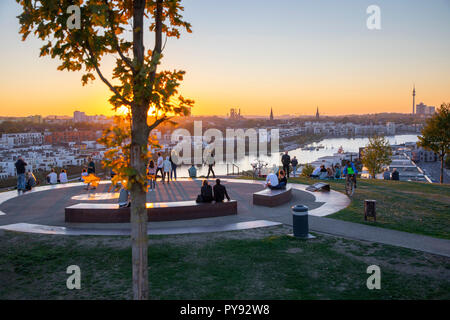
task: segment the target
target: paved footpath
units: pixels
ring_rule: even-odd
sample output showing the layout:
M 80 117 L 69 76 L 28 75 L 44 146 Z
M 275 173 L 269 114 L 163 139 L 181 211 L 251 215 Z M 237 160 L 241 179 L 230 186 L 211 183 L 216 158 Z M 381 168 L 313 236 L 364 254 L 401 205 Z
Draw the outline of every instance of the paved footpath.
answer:
M 309 219 L 310 229 L 319 232 L 353 239 L 369 241 L 407 248 L 443 256 L 450 257 L 450 240 L 442 239 L 400 231 L 377 227 L 339 220 L 328 218 L 311 216 Z

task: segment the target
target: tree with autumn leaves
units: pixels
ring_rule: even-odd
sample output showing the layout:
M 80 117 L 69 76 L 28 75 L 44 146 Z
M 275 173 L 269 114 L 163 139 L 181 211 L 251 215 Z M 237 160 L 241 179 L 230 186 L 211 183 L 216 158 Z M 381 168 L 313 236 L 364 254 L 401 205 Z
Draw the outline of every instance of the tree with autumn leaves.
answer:
M 391 162 L 392 150 L 390 146 L 389 141 L 385 137 L 376 135 L 369 138 L 369 142 L 366 146 L 362 152 L 361 159 L 363 164 L 368 170 L 372 178 L 375 179 L 377 174 L 382 172 L 382 168 L 390 164 Z
M 128 117 L 117 119 L 115 127 L 108 130 L 102 139 L 111 149 L 108 159 L 109 163 L 118 173 L 117 179 L 123 180 L 131 194 L 131 227 L 133 278 L 133 291 L 134 299 L 148 299 L 147 227 L 146 194 L 147 189 L 146 166 L 149 155 L 149 137 L 152 143 L 150 132 L 172 116 L 189 114 L 194 102 L 179 95 L 178 90 L 185 73 L 179 70 L 169 71 L 157 71 L 163 56 L 163 41 L 170 37 L 179 38 L 183 30 L 191 33 L 191 25 L 183 20 L 181 0 L 16 0 L 24 11 L 18 16 L 21 27 L 20 31 L 24 41 L 31 33 L 44 42 L 39 55 L 61 60 L 58 70 L 77 71 L 83 72 L 81 82 L 85 85 L 98 78 L 108 87 L 112 94 L 109 100 L 115 110 L 125 107 L 130 111 Z M 107 79 L 101 63 L 108 56 L 114 57 L 115 65 L 112 71 L 112 79 Z M 152 49 L 145 50 L 144 35 L 148 33 L 153 34 Z M 71 19 L 79 19 L 78 28 L 70 28 L 67 23 Z M 69 11 L 74 6 L 79 9 L 79 16 L 72 16 L 78 12 Z M 144 24 L 145 19 L 150 20 L 149 27 L 145 29 Z
M 450 103 L 442 103 L 442 104 L 435 114 L 430 118 L 428 118 L 424 127 L 421 132 L 421 136 L 418 137 L 419 140 L 417 145 L 426 149 L 432 151 L 438 155 L 441 164 L 440 169 L 440 183 L 444 183 L 444 161 L 446 156 L 450 155 Z

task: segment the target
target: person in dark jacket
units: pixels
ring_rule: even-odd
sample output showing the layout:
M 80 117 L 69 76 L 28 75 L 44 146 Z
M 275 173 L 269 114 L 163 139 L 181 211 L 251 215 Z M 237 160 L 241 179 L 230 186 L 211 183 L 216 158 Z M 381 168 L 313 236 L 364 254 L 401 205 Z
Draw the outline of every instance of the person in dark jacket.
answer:
M 397 180 L 398 182 L 399 178 L 399 173 L 396 168 L 394 168 L 392 173 L 391 176 L 391 180 Z
M 212 202 L 214 198 L 213 197 L 213 191 L 211 186 L 209 185 L 207 180 L 203 180 L 201 189 L 201 193 L 197 200 L 197 202 Z
M 288 151 L 285 151 L 285 153 L 282 157 L 281 160 L 283 167 L 283 169 L 287 176 L 288 179 L 289 177 L 289 172 L 291 160 L 289 154 L 288 156 Z
M 296 177 L 296 173 L 298 164 L 298 161 L 295 155 L 291 161 L 291 163 L 293 170 L 293 177 Z
M 88 174 L 95 174 L 95 164 L 92 158 L 90 157 L 88 157 L 88 165 L 87 170 Z
M 177 180 L 177 170 L 176 172 L 177 167 L 176 158 L 175 160 L 173 156 L 172 158 L 172 153 L 169 158 L 170 163 L 171 163 L 170 180 Z
M 268 187 L 273 190 L 286 189 L 287 181 L 286 175 L 283 169 L 279 171 L 278 180 L 278 185 L 274 186 L 273 186 L 269 184 Z
M 214 200 L 217 202 L 223 202 L 225 197 L 226 197 L 229 202 L 230 200 L 230 198 L 226 190 L 225 186 L 221 185 L 221 183 L 220 179 L 216 179 L 216 184 L 213 188 L 214 194 Z
M 17 173 L 17 188 L 19 195 L 21 191 L 25 193 L 26 187 L 26 179 L 25 175 L 27 163 L 25 162 L 21 156 L 19 156 L 19 157 L 15 164 L 16 169 Z

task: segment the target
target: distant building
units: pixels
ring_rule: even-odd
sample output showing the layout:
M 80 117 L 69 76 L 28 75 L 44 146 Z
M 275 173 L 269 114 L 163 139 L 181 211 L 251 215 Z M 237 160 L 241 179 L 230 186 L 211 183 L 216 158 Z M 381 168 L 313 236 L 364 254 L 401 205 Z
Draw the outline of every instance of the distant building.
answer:
M 239 120 L 244 118 L 241 115 L 240 109 L 235 108 L 231 108 L 230 111 L 229 118 L 232 120 Z
M 272 108 L 271 108 L 269 120 L 272 122 L 274 119 L 273 112 Z
M 416 114 L 421 115 L 431 115 L 435 113 L 435 107 L 433 106 L 428 106 L 421 102 L 421 103 L 416 105 Z
M 74 112 L 73 117 L 73 121 L 76 122 L 86 122 L 87 119 L 86 116 L 85 112 L 75 111 Z
M 0 117 L 0 123 L 7 121 L 16 122 L 22 121 L 26 121 L 34 123 L 42 123 L 42 116 L 40 115 L 31 115 L 33 116 L 21 117 Z
M 50 144 L 56 144 L 74 142 L 80 143 L 83 141 L 93 141 L 98 139 L 98 135 L 96 131 L 86 130 L 80 131 L 75 130 L 71 131 L 65 131 L 53 132 L 50 134 L 46 135 L 44 139 L 45 143 Z
M 396 131 L 396 124 L 393 122 L 387 122 L 386 125 L 387 135 L 395 135 Z
M 316 116 L 317 121 L 319 118 L 320 118 L 318 106 L 317 105 Z
M 39 145 L 43 143 L 43 139 L 44 139 L 43 133 L 37 132 L 31 132 L 27 133 L 17 133 L 3 134 L 1 137 L 0 142 L 3 146 L 8 147 L 24 146 Z
M 416 147 L 416 148 L 412 150 L 411 155 L 412 160 L 418 162 L 434 162 L 438 160 L 438 155 L 432 151 L 424 149 L 425 148 L 420 147 Z
M 43 120 L 47 123 L 62 124 L 70 122 L 72 119 L 71 117 L 67 116 L 49 115 Z

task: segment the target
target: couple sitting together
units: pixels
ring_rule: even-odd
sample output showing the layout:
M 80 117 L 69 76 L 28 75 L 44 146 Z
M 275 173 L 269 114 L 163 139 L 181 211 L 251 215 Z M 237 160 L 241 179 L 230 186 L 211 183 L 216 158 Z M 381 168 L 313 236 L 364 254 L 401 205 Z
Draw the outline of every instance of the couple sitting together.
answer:
M 272 173 L 268 174 L 266 179 L 265 186 L 273 190 L 276 190 L 285 189 L 287 184 L 287 179 L 284 170 L 280 170 L 277 177 L 276 173 Z
M 196 202 L 199 203 L 209 203 L 213 201 L 218 202 L 223 202 L 225 197 L 226 197 L 229 202 L 230 198 L 226 190 L 225 186 L 221 185 L 221 183 L 220 179 L 216 179 L 216 183 L 213 188 L 209 185 L 207 180 L 203 180 L 201 190 L 201 194 L 197 196 Z

